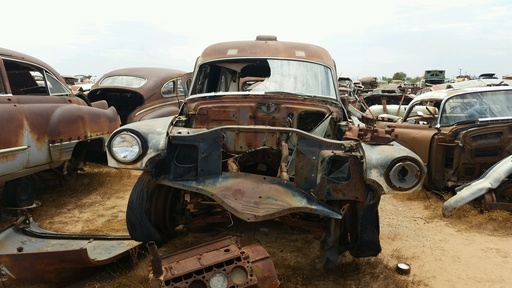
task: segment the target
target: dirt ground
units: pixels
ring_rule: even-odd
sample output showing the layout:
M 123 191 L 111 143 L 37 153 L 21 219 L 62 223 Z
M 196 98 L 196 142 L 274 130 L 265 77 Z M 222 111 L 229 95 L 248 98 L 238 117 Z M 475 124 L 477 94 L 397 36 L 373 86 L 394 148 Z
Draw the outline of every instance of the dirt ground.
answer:
M 276 221 L 238 225 L 204 233 L 191 233 L 184 231 L 178 235 L 175 241 L 159 248 L 163 254 L 187 248 L 229 234 L 240 234 L 244 242 L 258 241 L 268 251 L 278 272 L 281 287 L 485 287 L 510 287 L 512 280 L 512 247 L 510 239 L 512 232 L 512 213 L 500 211 L 482 213 L 469 205 L 462 207 L 450 218 L 444 218 L 440 212 L 443 199 L 430 193 L 424 192 L 414 194 L 383 194 L 379 210 L 380 216 L 382 253 L 374 258 L 355 259 L 348 255 L 340 256 L 338 268 L 331 271 L 322 271 L 318 259 L 319 238 L 307 232 L 285 226 Z M 55 232 L 103 234 L 107 233 L 126 234 L 124 215 L 130 191 L 138 176 L 138 172 L 100 167 L 92 165 L 72 183 L 50 183 L 38 198 L 43 205 L 30 211 L 34 219 L 42 228 Z M 143 255 L 137 261 L 124 265 L 109 266 L 102 272 L 80 281 L 68 287 L 149 287 L 148 276 L 149 256 Z M 394 269 L 399 261 L 411 264 L 411 273 L 407 276 L 397 274 Z

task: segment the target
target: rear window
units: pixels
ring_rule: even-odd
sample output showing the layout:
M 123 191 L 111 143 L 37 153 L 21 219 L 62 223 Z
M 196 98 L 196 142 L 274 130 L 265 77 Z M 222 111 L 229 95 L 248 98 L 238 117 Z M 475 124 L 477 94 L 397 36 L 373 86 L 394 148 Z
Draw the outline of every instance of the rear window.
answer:
M 146 78 L 134 76 L 119 75 L 117 76 L 111 76 L 107 77 L 100 82 L 99 85 L 102 86 L 121 86 L 134 88 L 138 88 L 145 84 L 148 80 Z

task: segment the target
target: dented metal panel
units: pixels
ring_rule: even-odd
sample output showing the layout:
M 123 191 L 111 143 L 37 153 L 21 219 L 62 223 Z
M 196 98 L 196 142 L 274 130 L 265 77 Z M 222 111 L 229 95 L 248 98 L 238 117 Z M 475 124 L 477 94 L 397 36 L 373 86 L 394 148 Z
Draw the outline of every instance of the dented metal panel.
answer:
M 291 183 L 278 178 L 266 177 L 252 174 L 240 173 L 223 173 L 221 176 L 202 177 L 194 181 L 169 181 L 162 179 L 159 183 L 186 190 L 194 191 L 205 195 L 212 198 L 229 211 L 238 217 L 248 222 L 261 221 L 276 218 L 290 213 L 307 212 L 337 219 L 341 219 L 340 213 L 331 207 L 298 189 Z

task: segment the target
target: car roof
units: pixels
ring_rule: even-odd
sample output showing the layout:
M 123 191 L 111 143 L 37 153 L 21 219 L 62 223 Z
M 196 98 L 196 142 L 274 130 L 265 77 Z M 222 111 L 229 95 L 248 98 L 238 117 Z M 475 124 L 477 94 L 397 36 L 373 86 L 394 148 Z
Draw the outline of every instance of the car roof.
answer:
M 202 63 L 214 60 L 226 59 L 255 58 L 273 58 L 294 59 L 306 61 L 317 62 L 329 66 L 335 72 L 335 63 L 328 51 L 318 45 L 294 42 L 278 41 L 276 36 L 268 35 L 260 35 L 253 41 L 235 41 L 218 43 L 208 46 L 198 58 L 196 62 L 196 68 Z
M 507 86 L 476 86 L 460 88 L 451 88 L 432 91 L 419 95 L 415 97 L 411 104 L 419 102 L 428 101 L 441 101 L 444 99 L 454 95 L 469 93 L 478 92 L 490 91 L 503 90 L 512 91 L 512 81 L 508 81 L 511 83 Z
M 99 80 L 103 79 L 110 76 L 120 75 L 129 76 L 137 76 L 151 79 L 155 79 L 163 77 L 167 79 L 169 78 L 176 77 L 180 76 L 186 73 L 185 71 L 167 68 L 153 67 L 127 67 L 129 68 L 124 68 L 113 70 L 103 75 Z
M 65 81 L 61 75 L 61 74 L 56 71 L 52 66 L 45 62 L 35 57 L 16 51 L 0 47 L 0 57 L 3 58 L 7 58 L 20 61 L 24 61 L 32 63 L 44 68 L 54 75 L 56 77 L 63 83 L 65 83 Z
M 172 79 L 177 78 L 187 73 L 187 72 L 175 69 L 154 67 L 128 67 L 114 70 L 102 75 L 91 88 L 92 91 L 111 88 L 138 91 L 144 94 L 152 94 L 152 91 L 156 88 L 160 89 L 167 82 Z M 133 87 L 114 85 L 101 85 L 101 83 L 104 79 L 113 76 L 133 76 L 147 79 L 147 82 L 143 85 L 139 87 Z

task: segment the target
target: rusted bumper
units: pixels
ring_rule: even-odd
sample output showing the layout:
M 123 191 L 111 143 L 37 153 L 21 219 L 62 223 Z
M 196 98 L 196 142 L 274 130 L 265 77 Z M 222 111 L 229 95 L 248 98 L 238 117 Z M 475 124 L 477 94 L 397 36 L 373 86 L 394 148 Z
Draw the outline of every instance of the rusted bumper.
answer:
M 229 236 L 217 240 L 162 257 L 153 242 L 149 242 L 147 246 L 152 258 L 151 264 L 150 281 L 152 288 L 171 287 L 267 287 L 279 287 L 279 282 L 275 268 L 267 251 L 260 244 L 253 244 L 240 248 L 239 238 L 233 236 Z
M 133 240 L 128 236 L 58 234 L 41 229 L 30 217 L 27 212 L 23 214 L 16 223 L 3 230 L 0 234 L 0 262 L 4 276 L 2 280 L 6 287 L 13 287 L 20 285 L 44 284 L 59 287 L 75 282 L 95 272 L 104 265 L 111 263 L 123 257 L 136 252 L 140 243 Z
M 449 217 L 461 206 L 470 202 L 497 188 L 510 175 L 512 175 L 512 154 L 497 163 L 490 168 L 482 175 L 478 179 L 456 188 L 456 195 L 444 202 L 442 209 L 442 213 L 444 217 Z M 512 211 L 512 205 L 509 203 L 495 203 L 496 199 L 491 200 L 485 199 L 490 209 L 500 209 Z

